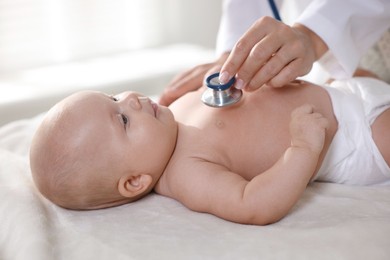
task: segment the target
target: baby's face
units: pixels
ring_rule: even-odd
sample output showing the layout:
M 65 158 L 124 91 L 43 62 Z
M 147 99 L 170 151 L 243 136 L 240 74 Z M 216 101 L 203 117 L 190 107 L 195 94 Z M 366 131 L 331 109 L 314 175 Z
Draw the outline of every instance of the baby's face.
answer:
M 176 143 L 177 125 L 171 112 L 167 107 L 160 106 L 153 102 L 149 98 L 133 92 L 125 92 L 115 96 L 111 96 L 98 92 L 79 92 L 66 99 L 62 105 L 64 110 L 69 109 L 72 115 L 69 123 L 76 131 L 77 135 L 71 137 L 71 142 L 75 142 L 75 146 L 80 148 L 85 156 L 84 160 L 89 160 L 91 164 L 98 165 L 104 163 L 110 166 L 107 175 L 115 173 L 126 174 L 132 171 L 144 174 L 149 174 L 160 177 L 174 149 Z

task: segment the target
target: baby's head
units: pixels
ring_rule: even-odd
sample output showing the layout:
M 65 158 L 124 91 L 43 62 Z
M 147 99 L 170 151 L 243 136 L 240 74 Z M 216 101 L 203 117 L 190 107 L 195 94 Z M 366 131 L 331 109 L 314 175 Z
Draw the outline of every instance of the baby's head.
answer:
M 33 138 L 30 153 L 30 160 L 33 179 L 40 192 L 47 198 L 59 206 L 72 209 L 95 209 L 119 205 L 139 199 L 151 191 L 162 174 L 175 147 L 177 134 L 177 124 L 170 110 L 153 102 L 148 98 L 133 92 L 125 92 L 115 96 L 110 96 L 99 92 L 85 91 L 71 95 L 57 104 L 48 112 Z

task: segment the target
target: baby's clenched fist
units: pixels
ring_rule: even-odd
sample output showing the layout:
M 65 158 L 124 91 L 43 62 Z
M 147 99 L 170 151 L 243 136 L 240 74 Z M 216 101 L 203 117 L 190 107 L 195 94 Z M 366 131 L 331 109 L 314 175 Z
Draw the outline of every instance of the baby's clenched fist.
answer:
M 322 150 L 324 145 L 325 137 L 325 132 L 329 125 L 329 121 L 323 115 L 319 113 L 314 111 L 314 106 L 307 104 L 304 105 L 299 107 L 294 110 L 291 115 L 290 129 L 291 139 L 292 137 L 291 144 L 294 148 L 295 147 L 307 148 L 319 154 Z

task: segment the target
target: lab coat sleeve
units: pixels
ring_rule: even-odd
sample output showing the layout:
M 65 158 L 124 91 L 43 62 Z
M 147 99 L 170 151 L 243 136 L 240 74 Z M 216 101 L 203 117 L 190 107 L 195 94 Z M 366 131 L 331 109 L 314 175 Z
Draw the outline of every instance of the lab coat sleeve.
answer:
M 239 39 L 249 28 L 254 22 L 263 16 L 272 16 L 272 11 L 269 5 L 267 0 L 224 0 L 222 8 L 223 8 L 221 20 L 217 38 L 217 44 L 216 48 L 217 52 L 217 56 L 225 52 L 230 51 Z M 276 1 L 276 3 L 279 7 L 281 1 Z
M 320 65 L 333 77 L 339 79 L 350 77 L 358 66 L 361 57 L 380 37 L 386 29 L 390 27 L 390 0 L 326 0 L 314 0 L 303 12 L 296 22 L 300 23 L 309 28 L 322 38 L 328 46 L 329 50 L 319 61 Z

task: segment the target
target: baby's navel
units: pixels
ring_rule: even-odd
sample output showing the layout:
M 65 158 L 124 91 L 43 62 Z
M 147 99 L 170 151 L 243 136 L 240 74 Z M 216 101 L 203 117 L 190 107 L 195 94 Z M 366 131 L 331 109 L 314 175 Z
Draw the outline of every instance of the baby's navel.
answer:
M 217 128 L 222 129 L 224 126 L 225 125 L 223 121 L 219 119 L 218 119 L 215 121 L 215 126 L 216 124 Z

